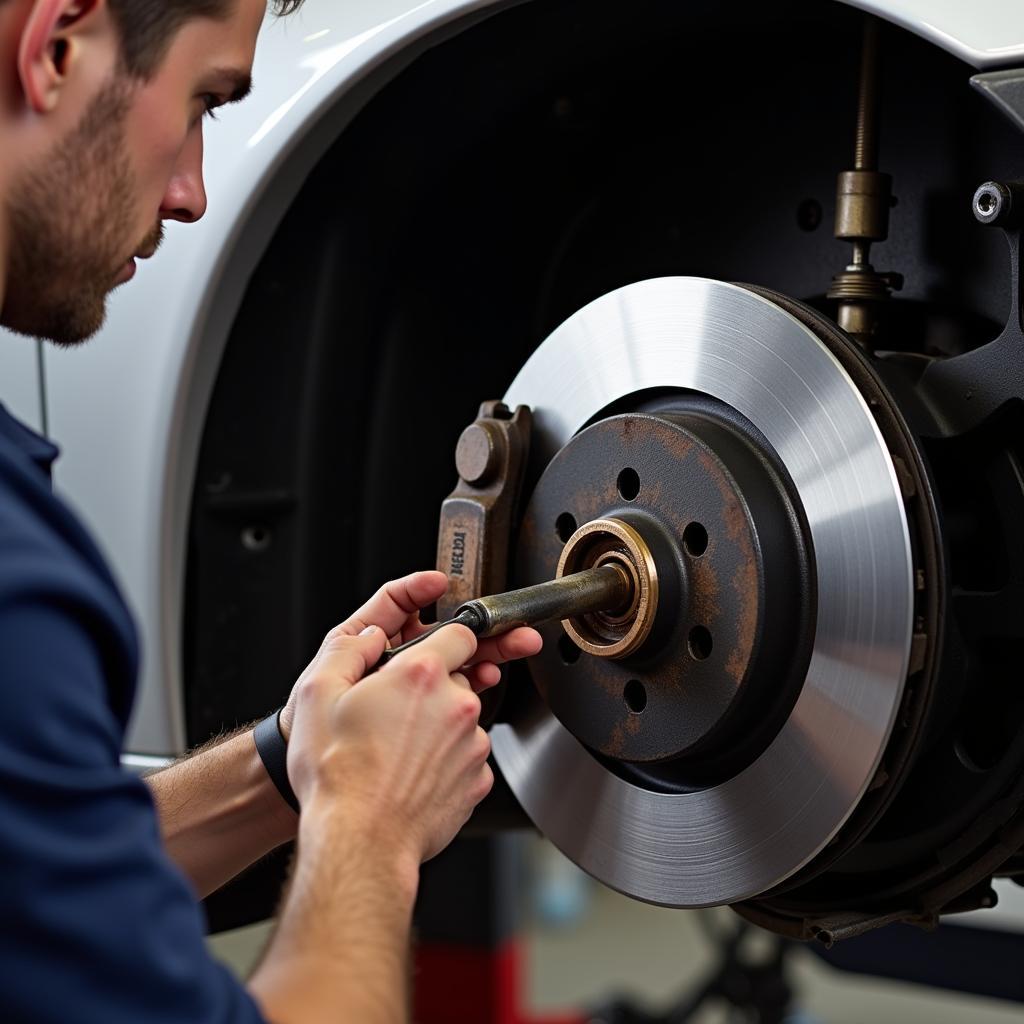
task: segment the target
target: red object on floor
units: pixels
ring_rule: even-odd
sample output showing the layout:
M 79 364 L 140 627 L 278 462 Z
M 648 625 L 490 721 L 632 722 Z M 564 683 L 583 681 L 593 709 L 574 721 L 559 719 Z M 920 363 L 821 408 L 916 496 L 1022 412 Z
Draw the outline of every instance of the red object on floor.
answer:
M 577 1013 L 558 1016 L 528 1017 L 520 1005 L 522 986 L 521 952 L 517 943 L 510 942 L 496 949 L 440 944 L 421 945 L 415 951 L 414 999 L 413 1024 L 586 1024 L 586 1018 Z

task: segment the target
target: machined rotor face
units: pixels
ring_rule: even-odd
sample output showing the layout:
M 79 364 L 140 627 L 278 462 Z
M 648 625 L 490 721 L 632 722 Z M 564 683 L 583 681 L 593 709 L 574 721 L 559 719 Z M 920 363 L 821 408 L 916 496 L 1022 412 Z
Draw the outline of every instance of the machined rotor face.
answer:
M 912 566 L 907 522 L 893 463 L 867 405 L 848 375 L 813 332 L 768 300 L 734 285 L 674 277 L 636 284 L 605 296 L 574 315 L 539 348 L 513 384 L 505 401 L 530 405 L 536 417 L 535 441 L 548 468 L 536 486 L 521 534 L 517 564 L 522 583 L 553 574 L 573 526 L 606 517 L 629 523 L 655 557 L 659 590 L 657 615 L 644 642 L 621 658 L 602 658 L 586 650 L 574 657 L 557 625 L 532 669 L 538 691 L 512 721 L 491 730 L 495 756 L 512 789 L 537 826 L 574 861 L 610 886 L 646 901 L 681 907 L 731 903 L 761 894 L 791 875 L 823 849 L 853 810 L 875 774 L 902 695 L 913 620 Z M 698 626 L 712 635 L 711 649 L 687 643 Z M 685 530 L 696 521 L 708 535 L 702 547 Z

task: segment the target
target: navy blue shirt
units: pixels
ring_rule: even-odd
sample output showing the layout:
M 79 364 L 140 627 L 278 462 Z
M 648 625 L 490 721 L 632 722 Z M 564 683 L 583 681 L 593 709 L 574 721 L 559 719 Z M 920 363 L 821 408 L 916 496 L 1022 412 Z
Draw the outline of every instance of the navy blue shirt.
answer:
M 7 1024 L 256 1024 L 263 1019 L 245 989 L 206 953 L 203 918 L 190 885 L 163 852 L 153 800 L 143 782 L 121 768 L 119 760 L 136 685 L 138 646 L 132 619 L 97 548 L 76 518 L 51 492 L 49 468 L 58 450 L 17 422 L 0 405 L 0 1020 Z

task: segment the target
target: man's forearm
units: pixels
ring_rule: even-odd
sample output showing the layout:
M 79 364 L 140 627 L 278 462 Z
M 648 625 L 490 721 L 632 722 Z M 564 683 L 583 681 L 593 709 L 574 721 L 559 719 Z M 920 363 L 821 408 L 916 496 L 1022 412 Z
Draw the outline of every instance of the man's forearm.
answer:
M 314 808 L 304 811 L 293 877 L 279 917 L 277 930 L 264 958 L 249 982 L 250 988 L 271 1024 L 312 1024 L 323 1021 L 357 1021 L 361 1024 L 403 1024 L 409 1020 L 409 974 L 408 953 L 412 912 L 418 880 L 418 863 L 399 852 L 399 845 L 383 830 L 347 817 L 342 807 Z
M 145 779 L 154 795 L 165 845 L 170 856 L 189 877 L 201 898 L 216 890 L 249 865 L 278 846 L 294 838 L 298 818 L 285 803 L 270 780 L 256 750 L 251 729 L 246 729 Z

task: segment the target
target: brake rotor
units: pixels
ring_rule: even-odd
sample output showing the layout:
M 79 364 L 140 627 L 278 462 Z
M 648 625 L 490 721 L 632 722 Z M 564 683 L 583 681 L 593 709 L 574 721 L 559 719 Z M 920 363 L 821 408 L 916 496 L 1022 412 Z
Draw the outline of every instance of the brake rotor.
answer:
M 607 885 L 640 899 L 677 908 L 717 905 L 751 898 L 778 885 L 822 851 L 850 816 L 875 775 L 904 690 L 913 626 L 913 572 L 908 525 L 895 468 L 871 412 L 851 378 L 814 332 L 769 300 L 735 285 L 673 277 L 635 284 L 598 299 L 568 320 L 533 355 L 511 387 L 505 402 L 533 407 L 539 464 L 548 466 L 534 491 L 521 533 L 517 565 L 522 583 L 552 575 L 574 528 L 596 518 L 626 523 L 650 550 L 658 577 L 658 612 L 641 644 L 609 659 L 590 647 L 572 649 L 557 626 L 531 669 L 536 687 L 510 721 L 492 729 L 493 753 L 509 785 L 536 825 L 571 859 Z M 707 533 L 694 548 L 692 523 Z

